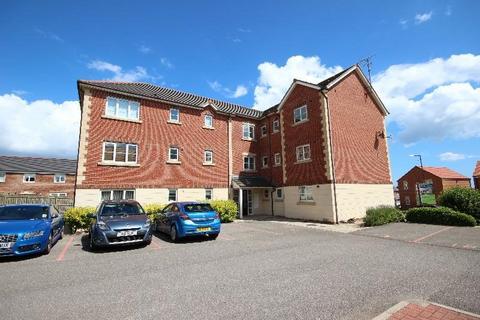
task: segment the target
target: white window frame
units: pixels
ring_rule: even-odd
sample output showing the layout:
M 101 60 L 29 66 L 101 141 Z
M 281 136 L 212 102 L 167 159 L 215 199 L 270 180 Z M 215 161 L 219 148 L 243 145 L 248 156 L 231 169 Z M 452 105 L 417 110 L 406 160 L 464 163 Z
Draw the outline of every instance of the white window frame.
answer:
M 213 189 L 211 188 L 206 188 L 205 191 L 205 199 L 208 200 L 212 200 L 213 198 Z M 210 193 L 210 194 L 208 198 L 208 193 Z
M 313 190 L 312 186 L 300 186 L 298 187 L 299 197 L 299 201 L 302 202 L 313 202 Z
M 254 155 L 243 155 L 243 171 L 255 171 L 256 167 L 256 156 Z M 248 164 L 248 168 L 245 167 L 245 159 L 248 159 L 247 158 L 252 160 L 250 161 L 249 159 Z M 250 164 L 254 165 L 253 166 L 253 168 L 250 167 Z
M 281 164 L 281 154 L 279 153 L 275 153 L 274 156 L 274 162 L 275 166 L 280 166 Z
M 6 182 L 6 178 L 7 176 L 6 172 L 1 171 L 0 174 L 0 183 L 4 183 Z
M 172 202 L 177 202 L 178 200 L 178 189 L 173 188 L 169 188 L 168 191 L 168 196 L 167 200 L 169 203 Z M 175 198 L 174 200 L 170 200 L 171 191 L 172 192 L 176 193 L 175 194 Z
M 55 174 L 53 178 L 53 182 L 58 184 L 65 183 L 66 183 L 66 174 Z M 62 178 L 63 176 L 63 180 Z
M 180 123 L 180 112 L 179 108 L 173 107 L 172 106 L 169 110 L 169 122 L 176 123 Z M 176 111 L 177 113 L 177 119 L 173 119 L 172 116 L 172 111 Z
M 301 145 L 296 147 L 296 158 L 297 162 L 302 162 L 311 160 L 311 151 L 310 144 L 304 144 L 306 145 Z M 308 154 L 307 152 L 304 151 L 308 150 Z M 306 154 L 306 152 L 308 156 L 307 158 Z
M 262 156 L 262 168 L 268 168 L 268 156 Z
M 276 120 L 273 120 L 272 125 L 272 132 L 275 133 L 280 131 L 280 124 L 278 119 L 274 119 Z
M 138 146 L 139 145 L 130 143 L 118 142 L 105 141 L 103 142 L 102 153 L 102 162 L 106 163 L 121 164 L 137 164 L 138 156 Z M 120 144 L 125 144 L 126 146 L 126 150 L 125 161 L 118 161 L 116 160 L 117 154 L 117 145 Z M 105 150 L 107 145 L 108 145 L 111 144 L 114 146 L 113 155 L 113 160 L 106 160 L 105 157 Z M 133 161 L 129 161 L 129 153 L 130 149 L 135 149 L 135 160 Z
M 133 194 L 133 198 L 131 198 L 131 200 L 135 200 L 136 196 L 136 193 L 134 189 L 107 189 L 105 190 L 100 190 L 101 194 L 101 196 L 100 194 L 102 200 L 113 200 L 113 193 L 116 191 L 122 191 L 122 200 L 126 200 L 126 196 L 127 192 L 132 192 Z M 110 194 L 109 199 L 103 199 L 103 193 L 107 193 L 108 191 Z M 130 200 L 129 198 L 128 200 Z
M 168 152 L 168 161 L 171 162 L 180 162 L 180 148 L 176 147 L 169 147 Z M 176 159 L 172 158 L 172 151 L 175 150 L 177 154 Z
M 409 197 L 408 195 L 404 197 L 404 199 L 405 205 L 410 206 L 411 204 L 410 195 Z
M 254 140 L 255 138 L 255 125 L 251 123 L 243 123 L 242 128 L 242 138 L 245 140 Z
M 209 114 L 206 114 L 204 117 L 204 127 L 207 128 L 213 128 L 213 116 Z M 210 119 L 210 123 L 208 125 L 207 120 L 208 119 Z
M 55 198 L 62 197 L 67 197 L 68 194 L 64 192 L 52 192 L 54 193 L 49 193 L 49 196 L 52 197 L 57 197 Z
M 308 109 L 307 105 L 304 105 L 300 107 L 294 109 L 293 114 L 293 120 L 294 124 L 304 122 L 308 120 Z M 297 116 L 298 114 L 298 118 L 297 120 Z
M 213 164 L 213 151 L 211 150 L 204 150 L 204 162 L 202 163 L 207 164 Z M 207 156 L 210 155 L 210 160 L 207 159 Z
M 277 200 L 279 200 L 283 199 L 283 189 L 281 188 L 277 188 L 275 191 L 275 196 Z M 280 191 L 280 196 L 278 195 L 278 191 Z
M 36 174 L 34 173 L 24 173 L 22 181 L 24 182 L 22 183 L 35 183 L 36 181 Z M 33 181 L 32 179 L 33 177 Z
M 403 186 L 403 190 L 407 191 L 409 186 L 408 187 L 408 182 L 409 181 L 405 180 L 402 182 Z
M 261 137 L 266 137 L 268 133 L 267 128 L 267 126 L 266 125 L 262 125 L 260 129 L 261 129 Z
M 107 97 L 106 101 L 105 110 L 105 114 L 107 117 L 111 117 L 128 120 L 133 120 L 138 121 L 140 117 L 140 104 L 139 102 L 115 97 Z M 127 110 L 127 115 L 126 117 L 122 116 L 119 115 L 119 109 L 120 101 L 125 101 L 128 103 Z M 114 100 L 115 100 L 115 110 L 114 114 L 110 114 L 108 110 L 109 102 L 109 101 Z M 135 118 L 130 115 L 134 112 L 132 112 L 132 108 L 133 104 L 137 106 L 137 114 Z

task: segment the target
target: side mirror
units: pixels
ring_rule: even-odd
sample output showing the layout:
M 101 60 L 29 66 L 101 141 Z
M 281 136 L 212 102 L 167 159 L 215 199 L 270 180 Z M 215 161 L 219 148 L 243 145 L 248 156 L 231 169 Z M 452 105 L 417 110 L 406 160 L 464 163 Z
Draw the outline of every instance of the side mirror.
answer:
M 87 217 L 91 219 L 96 219 L 96 214 L 94 213 L 89 213 L 88 212 Z

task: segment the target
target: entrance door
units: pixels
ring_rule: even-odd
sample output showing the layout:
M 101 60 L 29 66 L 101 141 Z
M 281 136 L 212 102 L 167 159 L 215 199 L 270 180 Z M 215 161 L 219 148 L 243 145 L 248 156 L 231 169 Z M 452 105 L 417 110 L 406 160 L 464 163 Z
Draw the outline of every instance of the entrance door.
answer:
M 251 215 L 253 211 L 253 205 L 252 194 L 252 190 L 243 190 L 242 199 L 243 203 L 242 204 L 243 210 L 243 214 L 244 216 Z

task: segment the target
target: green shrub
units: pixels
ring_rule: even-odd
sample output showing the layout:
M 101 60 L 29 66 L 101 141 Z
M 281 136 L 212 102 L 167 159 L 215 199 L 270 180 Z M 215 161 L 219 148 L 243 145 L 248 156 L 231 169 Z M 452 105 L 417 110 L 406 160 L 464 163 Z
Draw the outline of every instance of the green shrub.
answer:
M 417 208 L 408 209 L 406 215 L 406 221 L 416 223 L 435 224 L 441 225 L 464 226 L 476 226 L 476 221 L 472 216 L 459 212 L 449 208 L 443 207 L 421 207 Z
M 156 221 L 157 217 L 158 214 L 164 209 L 166 205 L 154 203 L 150 204 L 148 204 L 143 206 L 144 209 L 147 214 L 147 215 L 152 222 Z
M 374 208 L 369 208 L 366 213 L 366 218 L 365 216 L 364 222 L 365 226 L 376 226 L 394 222 L 402 222 L 406 219 L 404 213 L 394 207 L 390 206 L 381 206 Z
M 478 221 L 480 221 L 480 191 L 474 189 L 462 187 L 455 187 L 446 190 L 439 196 L 438 203 L 441 205 L 452 209 L 472 216 Z
M 88 213 L 89 214 L 95 213 L 95 208 L 91 207 L 76 207 L 68 209 L 64 212 L 64 216 L 65 224 L 73 231 L 71 232 L 76 232 L 77 230 L 82 229 L 87 230 L 92 222 L 92 219 L 88 217 Z
M 234 221 L 236 219 L 238 211 L 238 208 L 236 204 L 233 200 L 213 200 L 209 202 L 213 209 L 220 215 L 221 221 L 226 223 Z

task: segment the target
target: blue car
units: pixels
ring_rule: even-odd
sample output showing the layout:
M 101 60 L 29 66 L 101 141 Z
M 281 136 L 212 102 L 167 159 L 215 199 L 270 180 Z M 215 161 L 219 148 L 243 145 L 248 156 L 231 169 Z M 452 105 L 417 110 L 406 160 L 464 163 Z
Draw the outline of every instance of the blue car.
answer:
M 192 236 L 208 236 L 213 239 L 217 238 L 221 229 L 221 222 L 219 216 L 208 203 L 190 202 L 176 202 L 170 204 L 162 210 L 162 211 L 157 217 L 155 225 L 157 231 L 163 232 L 169 234 L 172 241 L 176 241 L 183 237 Z
M 0 256 L 20 256 L 29 254 L 40 253 L 48 254 L 53 246 L 63 235 L 64 225 L 64 221 L 63 217 L 54 206 L 41 204 L 27 205 L 12 205 L 0 206 Z
M 139 244 L 143 244 L 147 245 L 151 243 L 152 238 L 151 223 L 144 210 L 139 203 L 133 200 L 106 200 L 100 204 L 95 214 L 90 217 L 95 219 L 90 228 L 89 233 L 90 249 L 94 250 L 98 247 L 109 247 L 122 245 Z

